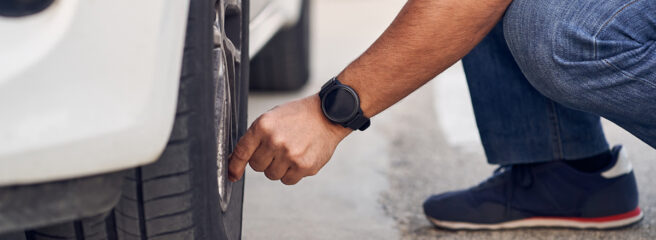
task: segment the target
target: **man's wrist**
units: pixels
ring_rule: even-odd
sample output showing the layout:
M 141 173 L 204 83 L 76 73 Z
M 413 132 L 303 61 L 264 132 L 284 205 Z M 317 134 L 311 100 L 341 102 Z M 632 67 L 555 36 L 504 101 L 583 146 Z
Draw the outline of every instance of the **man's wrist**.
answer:
M 311 96 L 310 95 L 309 99 L 312 103 L 311 104 L 316 107 L 317 111 L 313 111 L 321 116 L 320 117 L 323 121 L 324 125 L 333 133 L 337 136 L 341 138 L 344 138 L 350 134 L 350 133 L 354 130 L 347 127 L 345 127 L 331 121 L 326 117 L 321 109 L 321 102 L 320 98 L 318 94 L 315 94 Z

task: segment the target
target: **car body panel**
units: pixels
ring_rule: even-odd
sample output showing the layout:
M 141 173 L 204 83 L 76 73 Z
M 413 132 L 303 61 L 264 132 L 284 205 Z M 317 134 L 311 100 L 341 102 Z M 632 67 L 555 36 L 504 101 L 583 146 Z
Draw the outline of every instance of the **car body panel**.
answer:
M 253 0 L 251 3 L 251 13 L 249 31 L 249 49 L 251 58 L 255 56 L 278 31 L 283 28 L 294 25 L 300 17 L 302 0 L 268 0 L 257 1 Z
M 173 125 L 184 42 L 185 29 L 189 2 L 182 0 L 163 1 L 153 0 L 134 1 L 130 0 L 67 0 L 57 1 L 44 11 L 30 16 L 14 18 L 0 17 L 0 32 L 4 32 L 0 41 L 0 186 L 31 184 L 96 175 L 144 165 L 155 161 L 164 149 Z M 250 51 L 252 57 L 282 28 L 293 25 L 299 19 L 302 0 L 251 0 Z
M 274 0 L 251 0 L 249 3 L 250 6 L 249 7 L 250 17 L 249 15 L 251 21 L 264 9 Z
M 9 33 L 0 38 L 0 131 L 0 185 L 28 184 L 104 173 L 146 164 L 155 160 L 165 146 L 174 118 L 188 6 L 188 2 L 180 0 L 170 1 L 149 0 L 145 1 L 120 0 L 104 1 L 69 0 L 57 1 L 45 11 L 31 16 L 15 18 L 0 18 L 0 32 Z

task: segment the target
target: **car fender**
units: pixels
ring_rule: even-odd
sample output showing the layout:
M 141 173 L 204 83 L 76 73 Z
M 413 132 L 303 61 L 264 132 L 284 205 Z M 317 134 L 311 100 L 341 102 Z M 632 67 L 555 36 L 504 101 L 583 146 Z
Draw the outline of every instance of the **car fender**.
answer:
M 0 40 L 0 186 L 35 183 L 93 175 L 126 169 L 155 161 L 164 148 L 171 130 L 175 113 L 188 7 L 188 1 L 178 0 L 165 1 L 153 0 L 134 1 L 130 0 L 68 0 L 56 1 L 43 12 L 23 17 L 0 17 L 0 32 L 7 33 Z

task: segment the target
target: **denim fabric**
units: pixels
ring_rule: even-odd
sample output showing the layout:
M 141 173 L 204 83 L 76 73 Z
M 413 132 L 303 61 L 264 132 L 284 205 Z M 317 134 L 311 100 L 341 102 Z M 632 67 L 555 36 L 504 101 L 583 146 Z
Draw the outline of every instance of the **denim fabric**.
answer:
M 506 164 L 536 162 L 589 156 L 608 149 L 597 116 L 603 116 L 624 128 L 651 146 L 656 148 L 656 13 L 656 1 L 648 0 L 515 0 L 508 9 L 502 22 L 463 60 L 482 142 L 490 163 Z
M 505 42 L 502 25 L 498 24 L 485 39 L 462 60 L 469 86 L 470 93 L 480 135 L 489 163 L 503 165 L 521 163 L 542 162 L 567 158 L 571 159 L 594 155 L 607 150 L 609 147 L 605 139 L 598 116 L 567 108 L 547 98 L 530 85 L 515 62 Z

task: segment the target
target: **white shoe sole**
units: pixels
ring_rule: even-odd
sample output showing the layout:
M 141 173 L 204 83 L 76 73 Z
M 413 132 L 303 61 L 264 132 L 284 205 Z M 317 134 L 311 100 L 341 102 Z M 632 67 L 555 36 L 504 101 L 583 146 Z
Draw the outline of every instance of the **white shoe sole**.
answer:
M 443 228 L 457 230 L 488 230 L 511 229 L 520 228 L 543 227 L 557 227 L 583 229 L 605 229 L 616 228 L 630 225 L 639 221 L 643 218 L 643 214 L 639 207 L 629 212 L 612 216 L 592 218 L 562 217 L 535 217 L 493 224 L 484 224 L 460 222 L 443 221 L 428 217 L 431 222 L 437 226 Z

